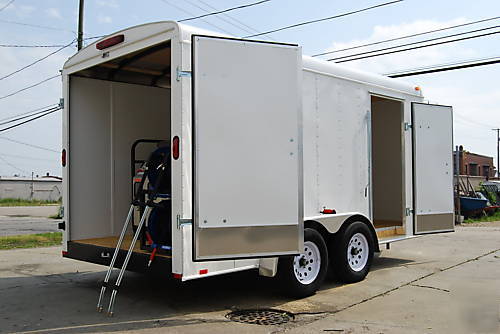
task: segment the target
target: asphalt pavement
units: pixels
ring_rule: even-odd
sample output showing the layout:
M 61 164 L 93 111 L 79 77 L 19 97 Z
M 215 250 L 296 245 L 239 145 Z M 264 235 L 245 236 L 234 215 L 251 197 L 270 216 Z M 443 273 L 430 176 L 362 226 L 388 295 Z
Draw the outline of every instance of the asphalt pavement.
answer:
M 294 333 L 499 333 L 500 277 L 500 224 L 494 223 L 481 226 L 458 227 L 456 232 L 431 235 L 395 243 L 374 260 L 372 270 L 363 282 L 344 285 L 328 281 L 316 295 L 299 300 L 283 297 L 277 292 L 276 282 L 269 278 L 259 277 L 255 271 L 232 274 L 180 283 L 165 276 L 154 278 L 127 272 L 117 298 L 114 317 L 110 318 L 96 311 L 97 298 L 106 267 L 62 258 L 60 247 L 0 251 L 0 332 L 51 333 L 159 333 Z M 294 319 L 286 324 L 266 326 L 232 322 L 225 317 L 231 310 L 274 308 L 294 313 Z
M 59 206 L 36 206 L 0 207 L 0 236 L 7 236 L 25 234 L 30 234 L 50 232 L 58 232 L 57 223 L 62 220 L 49 218 L 49 216 L 57 214 Z
M 0 236 L 7 236 L 25 234 L 30 234 L 50 232 L 54 232 L 58 231 L 58 222 L 62 220 L 37 217 L 12 217 L 0 216 Z

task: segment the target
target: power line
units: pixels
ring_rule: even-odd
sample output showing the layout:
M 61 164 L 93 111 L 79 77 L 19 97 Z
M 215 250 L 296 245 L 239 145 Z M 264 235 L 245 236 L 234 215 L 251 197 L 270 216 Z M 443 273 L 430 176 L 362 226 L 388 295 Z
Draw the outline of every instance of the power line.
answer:
M 46 116 L 51 114 L 61 109 L 61 107 L 57 106 L 59 107 L 52 108 L 51 110 L 47 110 L 47 112 L 41 115 L 34 117 L 30 119 L 5 128 L 0 129 L 0 133 L 20 126 L 28 123 Z
M 47 151 L 60 154 L 60 151 L 32 144 L 23 142 L 6 137 L 0 136 L 0 139 L 15 143 L 38 149 Z
M 183 12 L 194 17 L 195 15 L 192 13 L 177 5 L 166 0 L 159 0 L 166 4 L 177 9 L 178 10 Z M 204 19 L 201 19 L 202 21 L 211 26 L 217 29 L 230 35 L 232 35 L 232 33 L 216 25 L 211 23 L 208 21 Z
M 97 36 L 87 37 L 82 40 L 98 39 L 101 38 L 108 36 L 106 35 L 99 35 L 101 36 Z
M 301 26 L 315 23 L 334 19 L 358 13 L 385 6 L 397 3 L 404 1 L 405 0 L 397 0 L 388 2 L 376 5 L 353 11 L 348 12 L 332 16 L 314 20 L 307 21 L 279 28 L 256 34 L 245 36 L 242 38 L 248 38 L 255 37 L 276 32 Z
M 49 48 L 64 47 L 64 45 L 26 45 L 8 44 L 0 44 L 0 47 L 11 48 Z
M 215 16 L 215 18 L 235 27 L 238 29 L 243 30 L 240 26 L 237 25 L 225 18 L 221 16 Z M 195 7 L 202 10 L 203 12 L 210 13 L 210 10 L 208 10 L 205 8 L 189 0 L 185 0 L 185 2 L 186 2 L 194 7 Z M 217 9 L 211 6 L 211 9 L 215 10 L 219 10 Z M 227 16 L 228 14 L 223 13 L 223 15 L 225 15 Z M 247 30 L 244 31 L 248 32 Z
M 5 158 L 0 155 L 0 160 L 1 160 L 6 164 L 11 167 L 23 173 L 29 174 L 30 173 L 26 171 L 8 162 Z
M 2 11 L 11 5 L 15 0 L 10 0 L 8 3 L 1 8 L 0 7 L 0 12 Z
M 270 0 L 262 0 L 256 2 L 242 5 L 218 11 L 205 14 L 194 17 L 179 20 L 178 22 L 183 22 L 187 21 L 194 20 L 210 16 L 228 12 L 236 10 L 250 7 L 258 5 L 272 1 Z
M 15 117 L 22 116 L 35 112 L 45 109 L 46 109 L 50 108 L 59 104 L 60 103 L 55 103 L 50 105 L 42 107 L 26 112 L 19 114 L 14 115 L 1 119 L 0 118 L 0 122 L 7 120 L 11 120 L 10 119 Z
M 251 26 L 242 21 L 235 18 L 235 17 L 228 15 L 230 14 L 223 13 L 222 15 L 235 22 L 239 24 L 239 29 L 246 31 L 248 33 L 258 33 L 259 31 Z M 204 1 L 200 0 L 196 1 L 202 4 L 213 10 L 219 10 L 208 3 Z M 270 39 L 271 40 L 275 40 L 270 36 L 266 36 L 266 38 Z M 232 24 L 236 27 L 238 25 Z M 220 18 L 219 16 L 216 17 Z M 227 21 L 226 21 L 226 22 L 230 23 Z
M 36 109 L 32 111 L 18 115 L 10 117 L 10 118 L 18 116 L 21 116 L 16 118 L 7 120 L 5 119 L 1 120 L 0 125 L 3 125 L 21 120 L 27 118 L 46 112 L 46 109 L 52 108 L 58 105 L 59 104 L 52 104 L 52 105 L 41 108 Z
M 0 122 L 6 121 L 8 121 L 4 123 L 0 123 L 0 125 L 13 121 L 10 119 L 15 118 L 20 116 L 24 116 L 26 115 L 35 113 L 39 111 L 51 108 L 56 106 L 60 104 L 59 103 L 55 103 L 53 104 L 35 109 L 30 111 L 19 114 L 14 115 L 1 119 L 0 118 Z M 28 115 L 27 117 L 29 117 Z
M 379 49 L 375 50 L 367 51 L 349 55 L 339 57 L 335 58 L 329 59 L 329 61 L 350 58 L 354 56 L 358 56 L 368 54 L 389 50 L 395 49 L 408 46 L 439 40 L 453 37 L 465 35 L 478 32 L 483 31 L 499 28 L 500 25 L 493 26 L 464 32 L 463 32 L 429 39 L 403 44 L 393 46 Z
M 19 25 L 32 27 L 50 30 L 60 31 L 69 32 L 76 34 L 76 32 L 71 30 L 55 27 L 40 25 L 27 23 L 14 21 L 8 20 L 0 19 L 0 22 L 5 23 Z
M 475 21 L 457 25 L 445 27 L 445 28 L 436 29 L 404 36 L 384 40 L 365 44 L 355 46 L 336 50 L 315 54 L 311 56 L 314 57 L 346 51 L 364 47 L 376 45 L 388 42 L 405 39 L 409 38 L 428 34 L 447 30 L 466 26 L 485 22 L 495 20 L 500 18 L 500 16 L 496 16 L 498 17 L 489 18 Z
M 57 75 L 47 78 L 41 81 L 26 87 L 11 93 L 0 97 L 0 100 L 10 97 L 24 91 L 37 86 L 41 84 L 51 80 L 60 76 L 60 74 L 57 74 Z
M 215 18 L 228 24 L 234 27 L 247 33 L 253 33 L 257 32 L 256 30 L 251 28 L 247 28 L 247 25 L 226 13 L 221 13 L 221 15 L 214 16 Z M 188 0 L 184 0 L 189 4 L 197 8 L 198 8 L 207 13 L 210 13 L 210 10 L 214 11 L 218 11 L 220 10 L 203 1 L 197 0 L 198 3 Z M 201 4 L 205 6 L 201 6 Z M 205 8 L 208 7 L 209 9 Z
M 335 62 L 338 63 L 364 59 L 374 57 L 390 54 L 409 51 L 417 49 L 439 45 L 451 43 L 466 40 L 482 37 L 488 36 L 500 33 L 500 31 L 495 32 L 487 33 L 478 35 L 460 38 L 452 40 L 439 42 L 425 45 L 417 46 L 409 48 L 399 50 L 395 50 L 381 53 L 372 55 L 367 55 L 359 57 L 354 57 L 357 55 L 351 55 L 355 58 L 346 59 Z M 334 61 L 340 58 L 333 58 L 326 61 Z
M 387 75 L 388 77 L 395 78 L 411 76 L 425 74 L 441 72 L 460 69 L 475 67 L 479 66 L 483 66 L 500 63 L 500 57 L 495 58 L 497 59 L 492 60 L 488 60 L 476 62 L 470 62 L 459 63 L 454 65 L 448 66 L 432 66 L 425 69 L 409 72 L 399 72 L 396 74 L 391 74 Z
M 386 76 L 400 74 L 404 73 L 430 69 L 438 67 L 446 67 L 456 65 L 460 65 L 468 63 L 487 61 L 491 60 L 498 59 L 500 58 L 500 56 L 494 56 L 496 57 L 491 57 L 477 58 L 465 60 L 451 62 L 438 64 L 427 66 L 422 66 L 408 69 L 402 70 L 395 72 L 390 72 L 382 74 L 382 75 Z
M 58 163 L 58 159 L 50 159 L 38 158 L 27 156 L 17 155 L 4 153 L 0 153 L 0 156 L 4 156 L 16 158 L 21 159 L 33 160 L 44 161 L 55 163 Z
M 13 48 L 49 48 L 64 47 L 67 45 L 63 44 L 43 45 L 31 45 L 11 44 L 0 44 L 0 47 Z M 100 36 L 95 36 L 89 37 L 82 39 L 85 40 L 98 39 L 106 36 L 107 35 L 104 35 Z M 73 44 L 75 43 L 74 41 Z
M 489 128 L 492 126 L 469 118 L 454 112 L 454 116 L 456 119 L 456 120 L 468 123 L 473 125 L 477 127 L 484 127 Z
M 11 76 L 24 70 L 25 69 L 30 67 L 36 64 L 53 55 L 59 52 L 73 44 L 76 41 L 74 40 L 69 43 L 53 52 L 52 52 L 45 56 L 23 67 L 8 74 L 1 77 L 0 76 L 0 80 L 2 80 Z

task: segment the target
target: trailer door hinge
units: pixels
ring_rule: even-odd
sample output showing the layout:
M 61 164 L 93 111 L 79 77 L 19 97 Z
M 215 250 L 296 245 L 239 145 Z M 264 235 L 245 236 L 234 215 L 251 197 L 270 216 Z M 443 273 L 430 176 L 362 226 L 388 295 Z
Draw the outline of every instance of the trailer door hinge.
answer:
M 180 70 L 177 66 L 176 73 L 176 80 L 179 81 L 180 81 L 181 77 L 191 77 L 191 71 L 184 71 Z
M 407 122 L 405 122 L 404 125 L 404 130 L 407 131 L 410 129 L 412 129 L 412 124 L 411 124 Z
M 59 108 L 64 109 L 64 98 L 60 98 L 59 103 Z
M 415 211 L 410 208 L 408 206 L 405 210 L 405 215 L 408 216 L 412 215 L 414 212 Z
M 186 219 L 180 218 L 180 215 L 177 215 L 177 227 L 179 230 L 182 225 L 186 225 L 191 224 L 192 220 L 190 219 Z

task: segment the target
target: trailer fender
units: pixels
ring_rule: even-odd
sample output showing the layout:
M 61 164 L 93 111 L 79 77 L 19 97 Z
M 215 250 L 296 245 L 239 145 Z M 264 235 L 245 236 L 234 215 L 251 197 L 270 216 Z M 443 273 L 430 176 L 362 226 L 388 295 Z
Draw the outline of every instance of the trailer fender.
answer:
M 350 213 L 334 214 L 326 214 L 319 216 L 312 217 L 308 217 L 305 223 L 306 228 L 309 224 L 314 228 L 318 230 L 322 234 L 326 241 L 327 239 L 324 234 L 325 230 L 329 234 L 334 234 L 345 228 L 350 224 L 354 222 L 359 221 L 365 223 L 370 229 L 374 242 L 376 248 L 375 251 L 378 252 L 380 251 L 378 245 L 378 240 L 375 229 L 373 225 L 369 219 L 362 214 L 355 212 Z M 321 225 L 318 229 L 317 225 Z

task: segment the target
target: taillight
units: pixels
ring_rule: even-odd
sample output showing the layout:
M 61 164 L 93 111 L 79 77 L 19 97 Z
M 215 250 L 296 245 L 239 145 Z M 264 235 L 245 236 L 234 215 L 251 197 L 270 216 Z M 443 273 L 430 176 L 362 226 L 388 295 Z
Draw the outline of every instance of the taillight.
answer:
M 65 167 L 66 165 L 66 149 L 63 149 L 61 155 L 61 159 L 62 167 Z
M 124 41 L 124 36 L 125 35 L 121 34 L 109 38 L 100 42 L 96 44 L 96 48 L 99 50 L 102 50 L 110 47 L 120 43 Z
M 179 158 L 180 152 L 180 140 L 178 136 L 175 136 L 172 141 L 172 156 L 174 160 L 177 160 Z

